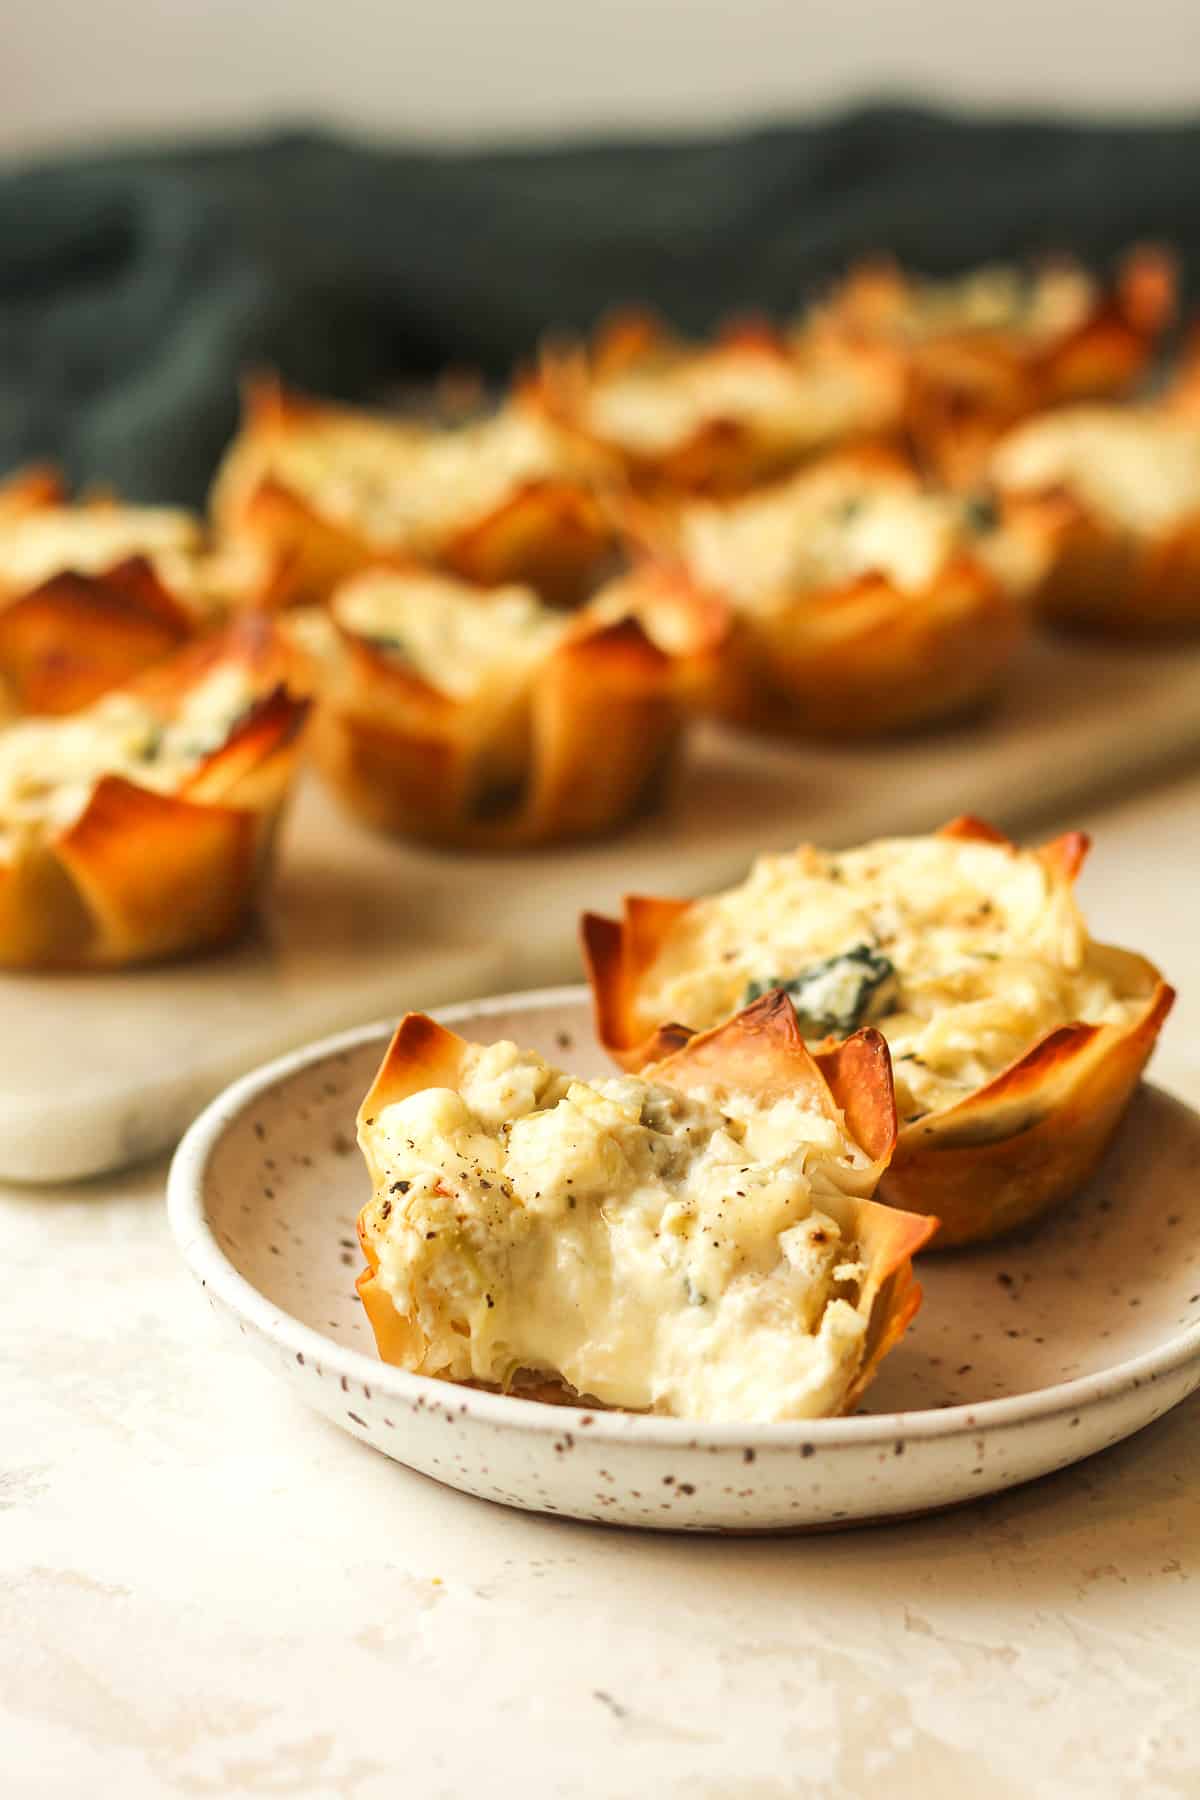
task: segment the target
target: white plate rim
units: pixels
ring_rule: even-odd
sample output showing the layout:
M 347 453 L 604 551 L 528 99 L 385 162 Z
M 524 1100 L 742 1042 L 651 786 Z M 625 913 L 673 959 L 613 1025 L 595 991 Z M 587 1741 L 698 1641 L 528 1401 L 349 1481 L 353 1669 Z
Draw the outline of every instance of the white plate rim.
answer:
M 559 1436 L 588 1419 L 587 1436 L 594 1442 L 639 1443 L 658 1448 L 714 1447 L 781 1451 L 918 1440 L 946 1439 L 1022 1427 L 1063 1414 L 1077 1414 L 1165 1378 L 1200 1357 L 1200 1322 L 1158 1347 L 1094 1373 L 1026 1393 L 932 1409 L 770 1423 L 711 1423 L 610 1410 L 545 1404 L 420 1376 L 343 1345 L 277 1307 L 234 1266 L 205 1219 L 205 1173 L 219 1142 L 247 1107 L 284 1080 L 323 1060 L 378 1041 L 381 1057 L 397 1021 L 378 1020 L 312 1041 L 238 1078 L 202 1110 L 181 1139 L 170 1165 L 166 1189 L 168 1221 L 181 1256 L 202 1288 L 241 1320 L 294 1357 L 314 1360 L 322 1369 L 413 1406 L 445 1408 L 451 1395 L 455 1409 L 491 1426 Z M 431 1010 L 431 1015 L 448 1026 L 492 1014 L 589 1003 L 586 984 L 570 984 L 485 997 Z

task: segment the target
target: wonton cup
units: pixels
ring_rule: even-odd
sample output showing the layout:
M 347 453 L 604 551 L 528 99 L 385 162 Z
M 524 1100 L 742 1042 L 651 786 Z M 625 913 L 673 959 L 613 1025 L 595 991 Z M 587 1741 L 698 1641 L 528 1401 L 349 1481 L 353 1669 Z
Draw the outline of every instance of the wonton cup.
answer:
M 1090 1177 L 1127 1108 L 1175 997 L 1148 959 L 1116 948 L 1094 945 L 1113 975 L 1145 999 L 1128 1022 L 1097 1025 L 1070 1021 L 1044 1033 L 1004 1070 L 963 1099 L 901 1126 L 894 1154 L 880 1182 L 880 1199 L 910 1211 L 934 1213 L 940 1222 L 935 1248 L 943 1249 L 991 1239 L 1030 1223 L 1066 1198 Z M 593 994 L 598 1039 L 620 1066 L 631 1071 L 643 1069 L 691 1037 L 687 1027 L 666 1022 L 649 1029 L 639 1010 L 639 987 L 676 923 L 695 902 L 627 897 L 621 921 L 586 913 L 582 921 L 583 953 Z M 1054 880 L 1072 884 L 1088 848 L 1087 838 L 1072 832 L 1037 851 Z M 1007 845 L 1004 835 L 970 817 L 954 821 L 939 834 Z
M 904 595 L 883 575 L 867 575 L 774 621 L 739 618 L 720 709 L 731 723 L 773 734 L 799 734 L 842 739 L 870 737 L 905 731 L 965 714 L 994 697 L 1015 655 L 1028 636 L 1027 611 L 986 569 L 965 557 L 946 564 L 933 584 L 919 596 Z
M 644 508 L 625 513 L 634 534 L 677 568 L 680 577 L 727 601 L 733 622 L 721 678 L 708 697 L 712 709 L 735 725 L 774 734 L 861 739 L 899 732 L 963 714 L 991 700 L 1030 633 L 1030 607 L 1018 584 L 1006 582 L 964 536 L 919 589 L 904 588 L 882 568 L 793 590 L 783 584 L 767 606 L 742 600 L 709 569 L 692 569 L 680 529 L 688 511 Z M 731 515 L 768 504 L 844 470 L 881 489 L 922 491 L 916 472 L 883 446 L 846 453 L 742 499 L 724 502 Z
M 1003 499 L 1006 515 L 1031 539 L 1040 540 L 1044 571 L 1033 598 L 1039 617 L 1067 629 L 1135 639 L 1169 636 L 1200 631 L 1200 417 L 1189 407 L 1160 403 L 1138 409 L 1100 408 L 1051 414 L 1018 427 L 995 447 L 990 477 Z M 1123 517 L 1091 492 L 1087 468 L 1078 476 L 1066 465 L 1055 478 L 1033 479 L 1021 474 L 1019 458 L 1052 446 L 1056 435 L 1075 428 L 1092 440 L 1099 458 L 1107 438 L 1123 456 L 1139 455 L 1142 465 L 1133 479 L 1152 483 L 1155 453 L 1190 455 L 1195 471 L 1192 502 L 1155 517 Z
M 895 1107 L 887 1048 L 877 1033 L 867 1030 L 814 1057 L 802 1042 L 790 1004 L 770 994 L 718 1029 L 695 1037 L 644 1073 L 648 1080 L 686 1092 L 753 1094 L 760 1103 L 802 1094 L 815 1111 L 844 1125 L 872 1161 L 867 1182 L 886 1166 L 896 1139 Z M 921 1292 L 913 1277 L 911 1258 L 936 1229 L 936 1219 L 909 1215 L 867 1199 L 842 1197 L 838 1223 L 861 1248 L 866 1267 L 854 1308 L 867 1325 L 861 1361 L 843 1399 L 841 1412 L 852 1412 L 887 1352 L 900 1340 L 920 1305 Z M 360 1139 L 376 1191 L 390 1173 L 375 1162 L 368 1128 L 383 1108 L 432 1086 L 458 1091 L 471 1045 L 423 1014 L 409 1014 L 399 1026 L 358 1115 Z M 372 1239 L 368 1205 L 359 1217 L 359 1239 L 368 1264 L 356 1283 L 382 1360 L 421 1373 L 426 1344 L 417 1317 L 400 1314 L 378 1276 L 379 1261 Z M 555 1370 L 520 1371 L 512 1385 L 516 1391 L 550 1401 L 596 1404 L 593 1397 L 570 1389 Z
M 906 422 L 911 438 L 934 469 L 953 483 L 973 481 L 992 442 L 1015 422 L 1049 406 L 1127 394 L 1145 373 L 1158 341 L 1176 311 L 1176 268 L 1167 251 L 1147 245 L 1128 252 L 1108 289 L 1070 261 L 1051 262 L 1028 277 L 1033 306 L 1022 304 L 1019 290 L 1012 318 L 986 316 L 923 320 L 926 285 L 886 259 L 865 263 L 852 270 L 820 314 L 817 329 L 856 342 L 887 345 L 906 360 L 907 374 Z M 1055 289 L 1064 290 L 1067 303 L 1057 324 L 1052 315 Z M 1041 325 L 1037 324 L 1037 300 L 1044 296 L 1052 302 Z M 1021 272 L 999 270 L 1005 278 Z
M 265 871 L 275 827 L 295 765 L 307 703 L 292 696 L 282 683 L 284 664 L 280 646 L 266 621 L 249 620 L 189 646 L 120 691 L 145 701 L 155 715 L 168 722 L 185 695 L 224 669 L 244 669 L 255 697 L 219 746 L 196 761 L 170 792 L 158 791 L 118 773 L 100 773 L 82 810 L 65 829 L 53 828 L 0 852 L 0 966 L 12 969 L 94 969 L 122 967 L 216 946 L 234 937 L 245 924 Z
M 106 497 L 71 505 L 58 472 L 37 467 L 0 484 L 0 692 L 16 712 L 57 715 L 73 712 L 176 650 L 219 611 L 223 573 L 234 582 L 247 571 L 231 566 L 222 570 L 220 555 L 207 547 L 199 521 L 175 509 L 126 507 Z M 22 567 L 45 534 L 61 533 L 64 541 L 59 556 L 49 544 L 38 557 L 39 573 L 31 580 Z M 105 555 L 107 539 L 116 546 Z
M 890 437 L 899 426 L 902 391 L 896 360 L 881 348 L 830 341 L 811 356 L 807 346 L 795 346 L 766 323 L 729 324 L 710 340 L 694 346 L 676 337 L 650 314 L 632 309 L 611 316 L 588 343 L 551 343 L 543 348 L 535 373 L 518 388 L 518 400 L 590 448 L 616 460 L 636 490 L 736 493 L 838 446 Z M 739 404 L 733 380 L 724 393 L 656 442 L 642 442 L 595 417 L 595 400 L 608 383 L 634 378 L 651 390 L 660 379 L 665 395 L 682 374 L 733 376 L 743 370 L 749 389 Z M 750 398 L 755 380 L 778 374 L 781 389 L 775 410 Z M 812 383 L 810 400 L 805 404 L 804 382 Z
M 539 660 L 486 683 L 477 694 L 458 695 L 342 622 L 338 607 L 356 585 L 349 584 L 333 602 L 332 651 L 307 659 L 307 680 L 316 695 L 310 745 L 314 761 L 336 793 L 355 814 L 378 829 L 441 844 L 486 849 L 521 848 L 604 834 L 618 828 L 654 804 L 668 776 L 693 692 L 709 687 L 729 623 L 722 606 L 677 585 L 667 573 L 648 568 L 598 595 L 596 602 L 566 619 Z M 618 587 L 630 593 L 630 609 L 618 618 L 605 614 L 602 596 Z M 661 646 L 652 628 L 659 609 L 671 618 L 670 650 Z M 490 605 L 489 592 L 463 589 L 480 608 Z M 389 575 L 373 570 L 361 582 L 387 581 Z
M 216 526 L 232 540 L 252 543 L 273 571 L 261 602 L 270 606 L 323 603 L 341 583 L 366 567 L 419 556 L 482 586 L 527 580 L 552 601 L 573 603 L 612 542 L 612 527 L 600 492 L 612 469 L 563 445 L 560 465 L 534 478 L 514 480 L 500 496 L 481 507 L 467 502 L 458 518 L 443 519 L 417 538 L 402 518 L 381 527 L 363 516 L 363 504 L 325 508 L 307 484 L 291 481 L 277 465 L 292 447 L 308 448 L 326 459 L 326 477 L 337 487 L 341 456 L 352 473 L 362 449 L 368 450 L 374 482 L 385 482 L 389 463 L 401 472 L 430 447 L 451 441 L 450 431 L 344 407 L 290 392 L 272 377 L 246 383 L 242 426 L 218 472 L 210 500 Z

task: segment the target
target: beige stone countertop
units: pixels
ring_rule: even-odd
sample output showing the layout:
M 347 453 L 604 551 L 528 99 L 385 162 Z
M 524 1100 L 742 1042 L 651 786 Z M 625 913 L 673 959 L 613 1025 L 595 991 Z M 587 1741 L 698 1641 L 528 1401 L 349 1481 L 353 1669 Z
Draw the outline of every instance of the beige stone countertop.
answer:
M 164 1219 L 162 1163 L 76 1188 L 0 1191 L 0 1786 L 14 1800 L 288 1795 L 310 1800 L 453 1800 L 469 1795 L 775 1800 L 794 1795 L 920 1795 L 923 1800 L 1084 1800 L 1100 1794 L 1169 1800 L 1200 1792 L 1200 1395 L 1125 1444 L 1070 1471 L 955 1513 L 892 1527 L 808 1538 L 712 1539 L 625 1533 L 509 1512 L 443 1489 L 374 1454 L 299 1407 L 221 1328 L 175 1254 Z M 1082 891 L 1095 933 L 1150 951 L 1182 990 L 1154 1070 L 1157 1080 L 1200 1105 L 1200 773 L 1088 814 L 1098 843 Z

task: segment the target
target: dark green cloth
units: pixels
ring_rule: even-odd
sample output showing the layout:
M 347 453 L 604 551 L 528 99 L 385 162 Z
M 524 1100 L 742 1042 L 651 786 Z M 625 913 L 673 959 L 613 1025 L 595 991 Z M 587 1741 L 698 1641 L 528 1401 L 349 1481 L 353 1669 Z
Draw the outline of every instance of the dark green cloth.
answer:
M 61 460 L 74 480 L 109 482 L 133 498 L 198 502 L 236 418 L 236 378 L 246 366 L 272 364 L 298 385 L 354 399 L 457 360 L 500 374 L 552 323 L 582 326 L 619 300 L 647 299 L 685 328 L 702 328 L 727 311 L 761 306 L 782 314 L 854 256 L 884 247 L 934 272 L 992 257 L 1064 247 L 1103 262 L 1136 237 L 1176 241 L 1191 290 L 1200 286 L 1200 123 L 1084 128 L 1037 121 L 971 122 L 910 108 L 872 107 L 825 121 L 713 138 L 451 153 L 375 147 L 314 133 L 72 157 L 0 173 L 0 469 L 40 456 Z

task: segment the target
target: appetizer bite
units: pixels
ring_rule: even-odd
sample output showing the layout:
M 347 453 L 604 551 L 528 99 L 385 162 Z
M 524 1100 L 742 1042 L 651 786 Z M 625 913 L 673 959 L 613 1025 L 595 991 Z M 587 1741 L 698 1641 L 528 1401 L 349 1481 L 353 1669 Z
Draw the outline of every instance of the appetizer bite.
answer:
M 973 479 L 988 445 L 1012 422 L 1053 404 L 1126 394 L 1140 380 L 1175 307 L 1175 268 L 1163 250 L 1142 247 L 1126 256 L 1110 289 L 1076 263 L 1061 259 L 1036 268 L 994 264 L 946 281 L 912 276 L 884 259 L 854 269 L 814 319 L 813 331 L 889 348 L 904 359 L 907 371 L 907 426 L 929 461 L 950 479 Z
M 657 798 L 680 737 L 691 692 L 708 685 L 728 626 L 725 608 L 650 567 L 610 582 L 575 614 L 552 609 L 524 585 L 482 590 L 448 576 L 424 570 L 366 572 L 338 590 L 327 611 L 296 615 L 293 628 L 316 700 L 310 747 L 317 765 L 349 808 L 377 828 L 448 844 L 498 848 L 543 844 L 613 830 Z
M 961 712 L 993 695 L 1030 630 L 1022 548 L 993 513 L 923 486 L 913 469 L 888 451 L 872 450 L 836 457 L 738 501 L 696 501 L 660 518 L 659 554 L 674 557 L 697 586 L 728 601 L 736 622 L 716 707 L 736 723 L 769 730 L 855 738 L 907 728 Z
M 1045 572 L 1035 591 L 1040 614 L 1056 624 L 1131 637 L 1200 629 L 1200 415 L 1163 403 L 1136 407 L 1067 408 L 1027 422 L 1002 440 L 991 457 L 989 474 L 1007 512 L 1041 535 L 1045 548 Z
M 936 1224 L 876 1205 L 869 1198 L 896 1134 L 886 1051 L 875 1032 L 858 1033 L 819 1066 L 805 1047 L 789 1004 L 773 995 L 644 1074 L 584 1083 L 511 1044 L 471 1045 L 421 1014 L 404 1019 L 359 1113 L 359 1138 L 374 1188 L 357 1224 L 368 1267 L 357 1284 L 383 1359 L 420 1374 L 509 1391 L 532 1385 L 581 1402 L 694 1419 L 750 1423 L 825 1416 L 850 1411 L 920 1303 L 909 1261 Z
M 778 990 L 789 996 L 806 1041 L 825 1045 L 871 1023 L 890 1044 L 900 1124 L 897 1149 L 881 1182 L 880 1197 L 911 1210 L 939 1215 L 939 1248 L 985 1239 L 1027 1223 L 1068 1195 L 1091 1173 L 1127 1106 L 1175 996 L 1154 967 L 1139 955 L 1091 941 L 1074 897 L 1073 882 L 1089 846 L 1079 833 L 1024 851 L 981 822 L 966 817 L 931 836 L 885 840 L 834 855 L 806 845 L 791 854 L 762 857 L 742 886 L 696 902 L 630 898 L 621 921 L 586 915 L 582 932 L 601 1041 L 622 1066 L 636 1071 L 696 1031 L 705 1032 L 759 994 Z
M 58 714 L 74 711 L 173 651 L 199 629 L 216 621 L 229 601 L 255 582 L 257 571 L 245 558 L 209 545 L 199 521 L 183 510 L 125 505 L 106 497 L 71 503 L 56 471 L 33 468 L 0 484 L 0 707 L 23 712 Z
M 219 470 L 212 496 L 213 519 L 232 540 L 255 544 L 276 571 L 270 594 L 272 604 L 322 603 L 342 580 L 374 563 L 417 558 L 486 585 L 528 579 L 549 599 L 573 601 L 611 545 L 613 534 L 598 490 L 611 470 L 527 410 L 506 406 L 489 419 L 449 430 L 340 407 L 288 393 L 274 380 L 260 380 L 247 387 L 244 423 Z
M 617 459 L 636 487 L 734 492 L 842 444 L 887 435 L 899 425 L 902 389 L 894 361 L 886 352 L 838 342 L 796 347 L 764 324 L 729 327 L 710 343 L 690 344 L 677 339 L 646 314 L 630 313 L 613 318 L 590 343 L 549 346 L 543 352 L 536 377 L 520 390 L 523 403 L 582 441 Z
M 222 943 L 238 932 L 250 911 L 294 764 L 306 704 L 280 686 L 283 652 L 266 620 L 250 620 L 191 646 L 70 718 L 21 721 L 0 732 L 0 965 L 10 968 L 109 968 L 156 959 Z

